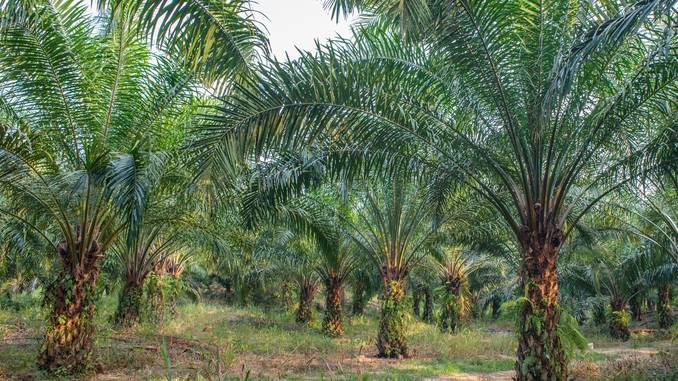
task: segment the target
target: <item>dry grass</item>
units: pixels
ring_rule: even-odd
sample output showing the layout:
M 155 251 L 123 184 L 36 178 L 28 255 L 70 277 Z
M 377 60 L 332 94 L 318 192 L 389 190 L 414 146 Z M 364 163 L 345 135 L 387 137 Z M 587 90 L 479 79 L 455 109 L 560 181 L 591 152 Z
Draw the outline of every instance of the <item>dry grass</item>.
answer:
M 308 327 L 294 323 L 292 314 L 282 311 L 265 311 L 255 308 L 237 308 L 215 304 L 189 304 L 181 306 L 177 317 L 163 325 L 143 325 L 134 329 L 122 331 L 113 329 L 108 322 L 115 305 L 115 297 L 103 299 L 97 316 L 96 359 L 92 373 L 85 379 L 98 380 L 165 380 L 169 377 L 189 380 L 258 379 L 417 379 L 503 379 L 511 374 L 515 344 L 510 322 L 494 324 L 479 323 L 467 326 L 455 335 L 442 334 L 433 326 L 417 321 L 410 321 L 409 341 L 413 357 L 401 361 L 377 359 L 374 342 L 377 326 L 376 311 L 370 311 L 367 316 L 346 319 L 346 336 L 335 340 L 320 335 L 319 318 Z M 44 378 L 34 366 L 44 314 L 38 308 L 29 306 L 25 311 L 0 311 L 0 378 L 28 380 Z M 651 337 L 637 337 L 630 344 L 620 345 L 594 335 L 594 346 L 607 349 L 580 355 L 572 370 L 579 379 L 596 379 L 597 375 L 636 372 L 643 369 L 659 369 L 666 362 L 648 352 L 643 359 L 632 359 L 643 349 L 675 354 L 675 347 L 668 341 L 653 341 Z M 167 366 L 160 349 L 165 345 L 171 367 Z

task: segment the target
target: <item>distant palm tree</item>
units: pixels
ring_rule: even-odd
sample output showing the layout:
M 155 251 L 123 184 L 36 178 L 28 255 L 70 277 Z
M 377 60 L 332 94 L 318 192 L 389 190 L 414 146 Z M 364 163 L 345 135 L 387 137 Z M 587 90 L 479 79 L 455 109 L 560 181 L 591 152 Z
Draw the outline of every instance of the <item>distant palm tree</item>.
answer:
M 384 284 L 380 325 L 377 341 L 379 356 L 396 358 L 408 355 L 405 326 L 406 313 L 404 309 L 405 281 L 412 268 L 426 253 L 426 246 L 433 238 L 436 230 L 431 221 L 430 203 L 412 192 L 409 186 L 396 179 L 376 190 L 369 190 L 364 193 L 364 203 L 357 208 L 357 221 L 351 224 L 350 233 L 362 253 L 368 257 L 379 270 Z
M 638 266 L 638 262 L 633 260 L 638 249 L 635 245 L 622 240 L 613 243 L 612 250 L 618 250 L 623 251 L 621 255 L 611 255 L 602 247 L 591 249 L 582 248 L 578 254 L 590 258 L 591 264 L 580 264 L 574 263 L 564 269 L 563 277 L 569 288 L 576 288 L 580 291 L 587 293 L 589 297 L 596 299 L 602 297 L 609 303 L 610 313 L 607 319 L 610 336 L 626 341 L 630 336 L 629 324 L 631 317 L 627 308 L 629 301 L 638 293 L 638 285 L 642 280 L 642 269 Z
M 482 258 L 465 252 L 459 247 L 450 247 L 446 248 L 441 248 L 433 255 L 437 266 L 437 271 L 441 284 L 440 288 L 441 298 L 441 311 L 439 321 L 439 326 L 443 332 L 456 333 L 459 322 L 468 318 L 471 314 L 472 307 L 470 281 L 471 277 L 476 271 L 480 271 L 486 263 Z

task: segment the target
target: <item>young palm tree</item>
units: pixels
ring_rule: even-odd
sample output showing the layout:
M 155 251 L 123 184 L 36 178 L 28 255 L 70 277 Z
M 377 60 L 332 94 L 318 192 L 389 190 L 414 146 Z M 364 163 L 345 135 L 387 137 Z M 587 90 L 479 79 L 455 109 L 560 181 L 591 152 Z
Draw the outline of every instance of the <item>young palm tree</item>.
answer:
M 678 67 L 671 56 L 678 39 L 673 32 L 672 1 L 651 0 L 632 3 L 610 0 L 588 2 L 467 0 L 451 2 L 431 0 L 330 0 L 325 3 L 337 12 L 360 9 L 378 16 L 367 29 L 357 32 L 352 41 L 335 41 L 290 62 L 266 64 L 251 83 L 241 86 L 205 131 L 200 147 L 207 152 L 221 152 L 238 137 L 242 148 L 255 147 L 257 155 L 273 146 L 291 150 L 313 146 L 326 151 L 338 173 L 362 173 L 363 169 L 389 170 L 399 163 L 412 169 L 433 168 L 443 173 L 463 173 L 469 185 L 499 212 L 521 252 L 525 302 L 519 316 L 519 339 L 516 370 L 518 380 L 567 378 L 567 364 L 558 332 L 559 317 L 557 263 L 562 246 L 578 221 L 597 202 L 634 174 L 623 167 L 641 161 L 658 136 L 671 125 L 672 115 L 667 106 L 676 95 Z
M 353 223 L 350 233 L 362 252 L 379 268 L 384 287 L 381 310 L 380 326 L 377 338 L 377 347 L 381 357 L 397 358 L 408 355 L 405 327 L 406 312 L 404 308 L 405 296 L 405 282 L 411 269 L 426 253 L 424 247 L 431 240 L 436 230 L 429 221 L 431 216 L 428 201 L 420 199 L 398 180 L 394 180 L 377 191 L 368 191 L 365 195 L 365 204 L 360 206 L 357 212 L 357 222 Z
M 629 339 L 630 335 L 629 325 L 631 317 L 627 308 L 630 299 L 637 294 L 637 284 L 642 281 L 641 275 L 642 271 L 635 260 L 637 248 L 628 243 L 620 242 L 613 245 L 621 245 L 622 250 L 627 252 L 620 254 L 612 254 L 601 252 L 603 248 L 591 249 L 581 249 L 585 256 L 592 259 L 592 263 L 587 265 L 579 264 L 574 264 L 567 268 L 564 277 L 571 287 L 588 292 L 589 297 L 595 298 L 604 297 L 609 304 L 610 313 L 607 319 L 610 336 L 625 341 Z
M 434 255 L 435 260 L 437 267 L 437 271 L 441 284 L 442 303 L 439 323 L 440 329 L 444 332 L 455 333 L 458 327 L 459 322 L 470 316 L 473 304 L 471 300 L 470 278 L 477 271 L 481 270 L 485 263 L 482 259 L 465 252 L 464 254 L 461 247 L 450 247 L 448 248 L 440 248 Z
M 673 200 L 677 198 L 678 183 L 673 172 L 669 171 L 665 174 L 659 173 L 645 180 L 644 187 L 629 187 L 621 200 L 622 204 L 611 204 L 621 217 L 616 215 L 616 221 L 622 224 L 624 230 L 640 238 L 645 242 L 647 247 L 638 256 L 638 265 L 643 271 L 648 285 L 657 287 L 658 307 L 658 320 L 660 328 L 669 328 L 672 323 L 670 303 L 670 292 L 678 265 L 678 210 Z M 642 290 L 638 290 L 641 295 Z
M 112 253 L 124 270 L 124 285 L 120 295 L 118 307 L 114 316 L 114 323 L 129 327 L 139 322 L 142 316 L 142 311 L 144 300 L 144 286 L 147 278 L 151 272 L 155 272 L 159 267 L 164 268 L 163 263 L 175 254 L 177 233 L 164 228 L 161 222 L 157 226 L 143 228 L 133 239 L 131 243 L 119 242 L 112 247 Z

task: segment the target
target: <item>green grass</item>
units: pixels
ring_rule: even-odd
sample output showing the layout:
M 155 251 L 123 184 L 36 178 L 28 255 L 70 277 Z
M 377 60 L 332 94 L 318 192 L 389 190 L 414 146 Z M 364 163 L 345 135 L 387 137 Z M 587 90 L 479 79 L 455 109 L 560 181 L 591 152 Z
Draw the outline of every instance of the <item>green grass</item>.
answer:
M 111 326 L 110 321 L 118 299 L 113 296 L 105 296 L 99 301 L 96 319 L 96 368 L 109 379 L 165 380 L 168 369 L 158 348 L 162 342 L 166 342 L 172 374 L 180 379 L 222 379 L 226 376 L 238 379 L 248 376 L 252 379 L 290 379 L 405 380 L 465 373 L 483 374 L 513 369 L 516 340 L 511 330 L 512 322 L 478 322 L 464 325 L 456 335 L 441 333 L 435 326 L 410 319 L 408 341 L 413 357 L 400 360 L 384 360 L 375 358 L 375 337 L 378 327 L 378 312 L 372 308 L 365 316 L 346 318 L 346 336 L 336 339 L 325 338 L 320 332 L 321 313 L 316 314 L 316 320 L 308 326 L 295 323 L 292 311 L 266 310 L 254 307 L 237 307 L 208 303 L 190 303 L 181 305 L 175 318 L 163 324 L 143 324 L 130 330 L 119 330 Z M 39 307 L 39 295 L 33 295 L 21 301 L 19 310 L 9 309 L 0 310 L 0 331 L 8 344 L 0 346 L 0 377 L 13 375 L 43 378 L 34 366 L 46 313 Z M 624 348 L 673 345 L 666 342 L 657 343 L 650 337 L 638 337 L 623 345 L 595 332 L 587 332 L 587 338 L 597 348 Z M 578 352 L 573 359 L 592 368 L 617 361 L 619 355 L 595 352 Z M 640 365 L 632 368 L 636 373 Z

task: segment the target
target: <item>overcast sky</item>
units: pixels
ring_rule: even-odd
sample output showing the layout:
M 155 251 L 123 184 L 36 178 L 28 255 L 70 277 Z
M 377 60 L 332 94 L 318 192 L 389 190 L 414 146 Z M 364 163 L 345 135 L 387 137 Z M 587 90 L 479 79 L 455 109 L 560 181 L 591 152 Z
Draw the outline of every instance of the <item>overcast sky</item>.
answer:
M 348 37 L 350 33 L 350 22 L 345 20 L 336 23 L 331 17 L 330 13 L 325 11 L 322 6 L 322 0 L 257 0 L 258 4 L 255 5 L 255 9 L 264 14 L 268 19 L 260 16 L 260 20 L 268 30 L 272 52 L 277 58 L 283 58 L 286 51 L 292 58 L 297 56 L 295 46 L 305 50 L 314 49 L 314 40 L 318 39 L 322 41 L 334 37 L 338 34 Z
M 261 13 L 255 16 L 268 30 L 272 53 L 279 58 L 284 58 L 286 52 L 293 58 L 298 56 L 295 46 L 305 50 L 313 50 L 315 39 L 323 41 L 334 37 L 338 34 L 346 37 L 350 37 L 350 24 L 352 20 L 341 20 L 338 24 L 333 20 L 330 13 L 325 11 L 322 6 L 322 0 L 255 0 L 254 8 Z M 92 0 L 79 0 L 87 5 L 92 13 L 96 12 Z

